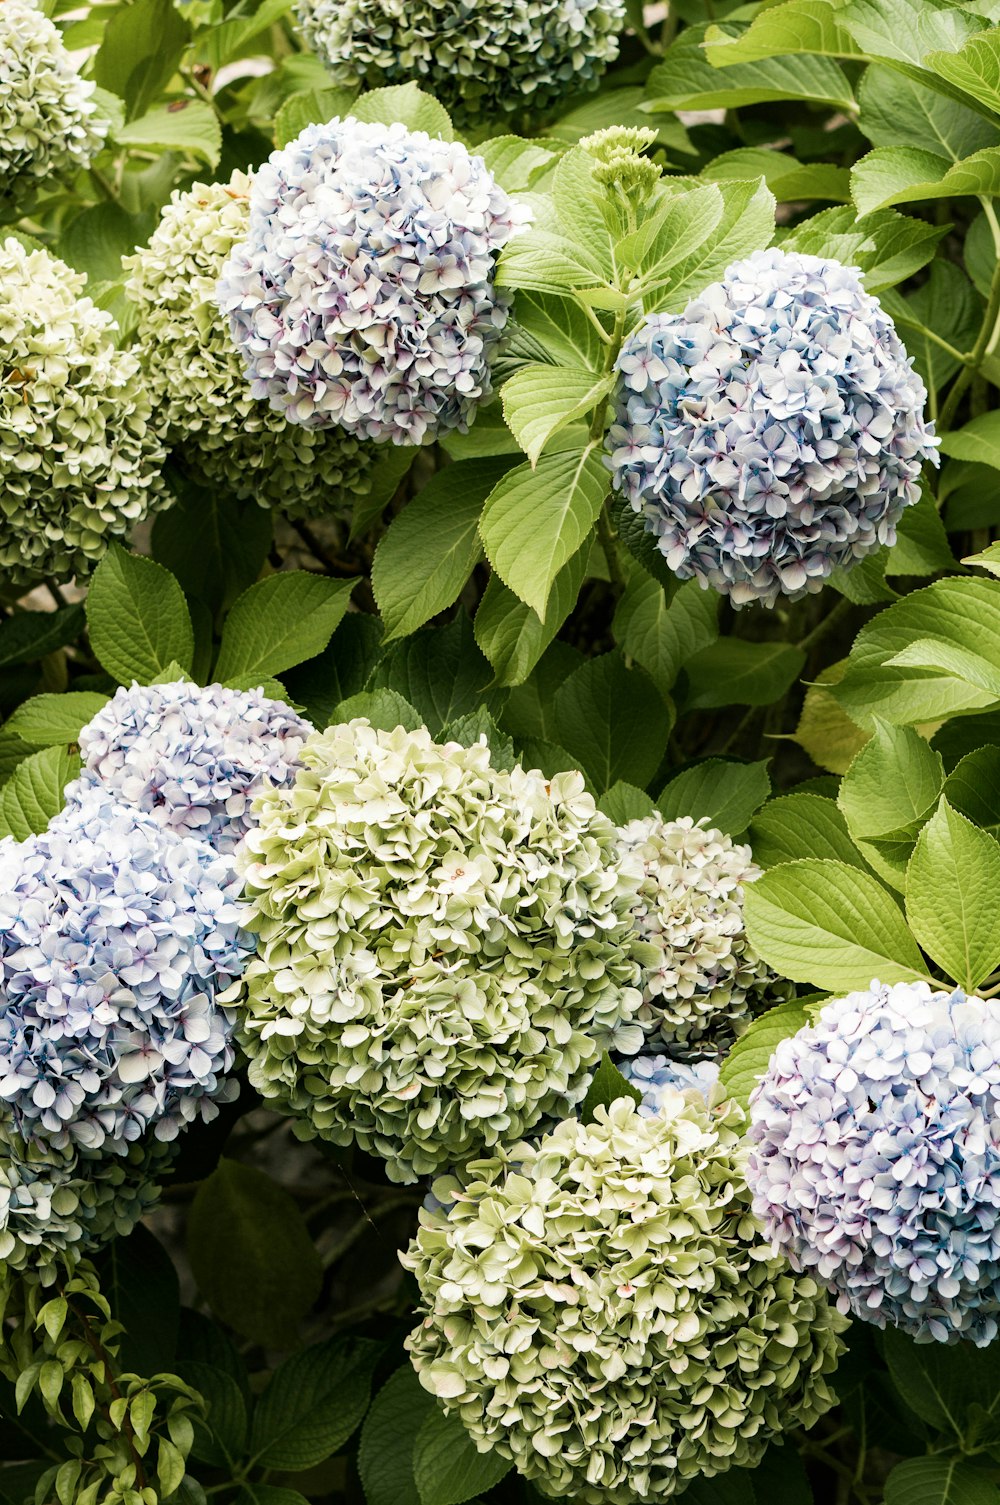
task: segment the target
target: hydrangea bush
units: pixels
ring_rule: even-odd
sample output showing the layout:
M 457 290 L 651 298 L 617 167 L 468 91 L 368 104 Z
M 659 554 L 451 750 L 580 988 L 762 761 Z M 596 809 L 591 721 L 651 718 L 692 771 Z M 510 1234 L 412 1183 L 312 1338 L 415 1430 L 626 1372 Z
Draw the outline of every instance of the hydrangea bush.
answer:
M 529 1501 L 984 1505 L 998 1492 L 995 1010 L 1000 1006 L 1000 299 L 994 6 L 781 0 L 660 6 L 630 0 L 352 1 L 167 0 L 41 8 L 0 0 L 0 1496 L 3 1505 L 529 1505 Z

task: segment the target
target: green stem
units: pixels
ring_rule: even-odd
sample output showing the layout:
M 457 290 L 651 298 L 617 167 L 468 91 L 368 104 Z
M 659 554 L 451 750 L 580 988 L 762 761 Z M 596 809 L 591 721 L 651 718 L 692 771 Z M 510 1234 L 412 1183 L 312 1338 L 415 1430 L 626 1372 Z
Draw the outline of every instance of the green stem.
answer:
M 989 200 L 983 200 L 983 207 L 992 230 L 997 253 L 997 261 L 993 274 L 987 305 L 979 335 L 963 369 L 956 377 L 940 410 L 939 427 L 945 432 L 951 427 L 963 396 L 973 380 L 983 360 L 993 353 L 1000 338 L 1000 224 Z

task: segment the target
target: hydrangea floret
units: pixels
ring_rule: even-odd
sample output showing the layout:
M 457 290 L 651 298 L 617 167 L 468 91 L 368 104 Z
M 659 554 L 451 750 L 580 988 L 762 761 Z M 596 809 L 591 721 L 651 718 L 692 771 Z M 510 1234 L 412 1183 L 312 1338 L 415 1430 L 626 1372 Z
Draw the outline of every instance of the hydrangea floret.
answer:
M 359 719 L 313 736 L 300 754 L 303 767 L 291 789 L 266 788 L 255 803 L 256 821 L 238 855 L 259 950 L 239 987 L 225 997 L 241 999 L 239 1040 L 249 1057 L 251 1084 L 302 1117 L 302 1137 L 315 1133 L 341 1145 L 353 1141 L 387 1159 L 387 1175 L 402 1182 L 452 1166 L 569 1109 L 583 1098 L 602 1048 L 635 1049 L 643 1036 L 627 1022 L 640 1002 L 630 949 L 629 896 L 616 871 L 615 830 L 585 791 L 582 775 L 494 769 L 487 745 L 436 744 L 426 730 L 384 732 Z
M 242 360 L 215 305 L 215 288 L 228 255 L 247 235 L 251 179 L 237 170 L 226 183 L 196 184 L 187 192 L 175 191 L 148 245 L 123 262 L 128 274 L 125 290 L 137 308 L 136 346 L 160 435 L 178 462 L 201 483 L 298 517 L 311 517 L 346 509 L 370 490 L 375 450 L 341 428 L 314 429 L 295 423 L 250 392 Z
M 334 82 L 343 86 L 362 84 L 369 88 L 417 81 L 437 97 L 459 124 L 497 120 L 516 112 L 539 114 L 569 94 L 592 89 L 619 51 L 618 37 L 625 24 L 625 0 L 491 0 L 490 5 L 469 4 L 467 0 L 298 0 L 298 16 L 308 42 L 331 70 Z
M 597 1109 L 594 1122 L 564 1121 L 539 1141 L 511 1146 L 433 1184 L 439 1207 L 421 1211 L 419 1230 L 403 1262 L 419 1281 L 424 1319 L 407 1341 L 421 1384 L 461 1419 L 479 1449 L 494 1448 L 548 1496 L 596 1505 L 626 1505 L 673 1496 L 691 1480 L 758 1463 L 771 1438 L 792 1425 L 809 1426 L 835 1403 L 829 1379 L 842 1347 L 839 1334 L 846 1324 L 812 1274 L 797 1274 L 769 1246 L 751 1214 L 743 1171 L 742 1112 L 730 1102 L 711 1109 L 694 1093 L 665 1094 L 660 1112 L 644 1117 L 628 1098 Z
M 81 78 L 65 48 L 60 31 L 50 18 L 31 0 L 0 0 L 0 219 L 28 206 L 39 186 L 87 167 L 100 149 L 108 130 L 108 122 L 99 116 L 94 97 L 96 85 Z
M 815 1022 L 779 1044 L 751 1100 L 749 1180 L 756 1210 L 769 1235 L 797 1269 L 811 1271 L 836 1292 L 839 1307 L 879 1326 L 896 1325 L 921 1342 L 967 1339 L 984 1346 L 997 1338 L 1000 1303 L 1000 1011 L 996 1003 L 911 982 L 884 986 L 875 981 L 869 989 L 826 1003 Z
M 639 1112 L 647 1116 L 659 1113 L 668 1094 L 691 1091 L 698 1092 L 706 1103 L 713 1104 L 718 1100 L 717 1088 L 720 1074 L 720 1064 L 717 1060 L 679 1061 L 662 1054 L 642 1054 L 618 1063 L 619 1069 L 626 1080 L 643 1094 Z
M 46 1141 L 24 1142 L 8 1121 L 0 1120 L 0 1263 L 8 1268 L 36 1270 L 61 1254 L 78 1255 L 98 1247 L 112 1237 L 128 1235 L 160 1195 L 157 1181 L 168 1169 L 176 1147 L 151 1137 L 93 1151 L 67 1146 L 58 1150 Z
M 779 980 L 752 948 L 743 925 L 744 886 L 761 875 L 749 847 L 689 816 L 667 821 L 655 814 L 631 822 L 618 833 L 623 872 L 640 874 L 633 915 L 642 969 L 643 1005 L 637 1019 L 652 1041 L 664 1044 L 671 1054 L 703 1054 L 731 1043 L 756 1012 L 791 995 L 791 985 Z
M 0 492 L 0 575 L 7 584 L 30 584 L 47 577 L 59 580 L 88 572 L 103 555 L 110 540 L 120 538 L 167 498 L 160 481 L 162 451 L 150 423 L 150 405 L 134 354 L 114 348 L 115 320 L 81 295 L 86 279 L 44 250 L 30 251 L 10 236 L 0 244 Z M 0 0 L 0 16 L 11 1 Z
M 259 690 L 239 691 L 217 684 L 202 687 L 186 680 L 149 686 L 122 687 L 82 730 L 78 739 L 83 763 L 79 779 L 66 791 L 68 805 L 87 800 L 98 790 L 145 813 L 172 831 L 197 837 L 221 853 L 232 853 L 251 823 L 251 802 L 264 784 L 290 785 L 299 766 L 299 754 L 313 728 L 287 705 L 268 698 Z
M 19 843 L 8 837 L 0 842 L 0 1096 L 19 1135 L 55 1150 L 75 1147 L 111 1153 L 147 1135 L 169 1142 L 187 1122 L 215 1115 L 215 1101 L 231 1093 L 226 1077 L 234 1059 L 231 1012 L 216 1005 L 216 994 L 240 972 L 253 941 L 240 927 L 239 884 L 230 858 L 218 856 L 205 842 L 164 829 L 152 817 L 97 790 L 89 798 L 61 812 L 44 832 Z
M 252 393 L 290 421 L 313 429 L 337 424 L 359 437 L 416 446 L 451 428 L 464 430 L 491 389 L 489 365 L 508 318 L 510 297 L 493 287 L 494 259 L 523 218 L 482 162 L 459 143 L 439 140 L 401 125 L 366 124 L 350 117 L 308 127 L 257 171 L 251 187 L 247 237 L 233 249 L 218 283 L 217 299 L 245 365 Z
M 677 575 L 727 594 L 735 606 L 816 592 L 836 567 L 850 567 L 881 546 L 894 544 L 898 520 L 919 495 L 917 481 L 923 461 L 936 459 L 933 425 L 924 420 L 926 392 L 887 314 L 864 289 L 857 269 L 813 256 L 770 248 L 735 264 L 680 314 L 653 314 L 627 339 L 619 356 L 614 421 L 607 440 L 613 479 Z

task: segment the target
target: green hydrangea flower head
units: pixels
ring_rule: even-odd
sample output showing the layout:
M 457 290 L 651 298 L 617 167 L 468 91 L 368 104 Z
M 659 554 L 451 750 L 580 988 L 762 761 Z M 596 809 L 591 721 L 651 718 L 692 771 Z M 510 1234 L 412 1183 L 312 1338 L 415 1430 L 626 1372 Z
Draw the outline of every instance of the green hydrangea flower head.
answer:
M 149 398 L 143 388 L 135 355 L 115 348 L 115 320 L 82 294 L 86 279 L 44 250 L 29 251 L 11 236 L 0 244 L 0 578 L 15 585 L 88 573 L 101 558 L 111 540 L 123 537 L 167 496 L 159 477 L 163 453 L 151 427 Z
M 101 148 L 109 123 L 99 117 L 94 99 L 95 85 L 81 78 L 65 48 L 58 28 L 31 0 L 0 0 L 0 219 L 6 219 L 28 206 L 36 190 L 52 177 L 62 177 L 88 165 Z
M 337 85 L 373 88 L 413 81 L 433 92 L 460 126 L 526 111 L 537 116 L 568 95 L 595 88 L 606 68 L 619 54 L 619 35 L 625 24 L 625 0 L 459 0 L 298 0 L 298 16 L 307 40 L 329 68 Z
M 644 1117 L 628 1098 L 598 1109 L 593 1123 L 566 1120 L 537 1142 L 514 1145 L 433 1184 L 434 1209 L 421 1211 L 419 1230 L 402 1262 L 419 1281 L 424 1318 L 406 1342 L 421 1382 L 449 1412 L 457 1412 L 479 1450 L 497 1449 L 546 1496 L 591 1505 L 629 1505 L 679 1494 L 691 1480 L 757 1464 L 771 1439 L 789 1427 L 810 1425 L 836 1402 L 829 1379 L 843 1347 L 839 1334 L 847 1325 L 814 1277 L 797 1274 L 772 1249 L 750 1211 L 741 1137 L 743 1113 L 714 1089 L 710 1107 L 697 1091 L 665 1093 L 660 1113 Z
M 13 1269 L 37 1268 L 64 1254 L 76 1255 L 96 1248 L 113 1237 L 127 1235 L 158 1200 L 157 1179 L 165 1173 L 178 1148 L 148 1136 L 145 1140 L 121 1144 L 113 1154 L 70 1147 L 59 1149 L 38 1139 L 26 1144 L 9 1119 L 0 1119 L 0 1264 Z
M 778 978 L 754 951 L 746 934 L 743 915 L 744 886 L 761 875 L 749 847 L 689 817 L 666 821 L 657 814 L 628 823 L 619 833 L 623 868 L 640 879 L 633 914 L 638 940 L 636 951 L 643 966 L 643 1006 L 637 1019 L 655 1045 L 665 1045 L 670 1055 L 703 1054 L 727 1047 L 747 1026 L 754 1014 L 792 996 L 792 985 Z
M 129 275 L 125 290 L 138 309 L 136 343 L 161 438 L 181 464 L 203 483 L 298 518 L 315 517 L 349 505 L 370 490 L 377 449 L 336 426 L 320 430 L 293 423 L 263 400 L 252 397 L 242 358 L 232 344 L 227 320 L 220 316 L 213 296 L 221 271 L 233 247 L 247 238 L 250 178 L 237 170 L 226 183 L 196 184 L 187 192 L 174 192 L 148 245 L 123 261 Z
M 242 1001 L 238 1037 L 249 1058 L 251 1084 L 301 1117 L 300 1133 L 365 1148 L 386 1158 L 389 1178 L 404 1182 L 457 1165 L 549 1117 L 558 1119 L 583 1099 L 602 1048 L 636 1049 L 643 1034 L 628 1022 L 640 1003 L 630 945 L 629 892 L 617 873 L 615 831 L 585 791 L 582 775 L 494 768 L 487 745 L 436 744 L 426 730 L 385 732 L 359 719 L 313 735 L 299 754 L 303 767 L 291 788 L 263 791 L 239 858 L 259 953 L 223 1002 Z

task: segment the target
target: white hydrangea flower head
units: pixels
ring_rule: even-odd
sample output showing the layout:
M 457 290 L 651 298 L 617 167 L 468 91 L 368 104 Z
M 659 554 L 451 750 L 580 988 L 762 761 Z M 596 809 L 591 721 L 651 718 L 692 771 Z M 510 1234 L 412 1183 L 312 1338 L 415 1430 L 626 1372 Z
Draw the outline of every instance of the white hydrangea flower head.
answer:
M 419 1230 L 402 1261 L 419 1282 L 423 1320 L 406 1342 L 422 1385 L 462 1421 L 478 1448 L 505 1456 L 548 1497 L 591 1505 L 633 1505 L 679 1494 L 691 1480 L 757 1464 L 771 1439 L 793 1425 L 809 1426 L 836 1402 L 829 1380 L 843 1346 L 839 1335 L 846 1324 L 811 1273 L 795 1274 L 782 1256 L 774 1254 L 750 1211 L 738 1106 L 723 1102 L 710 1109 L 696 1092 L 669 1092 L 655 1115 L 643 1116 L 629 1098 L 598 1109 L 592 1124 L 566 1120 L 539 1141 L 514 1145 L 433 1184 L 437 1207 L 421 1211 Z
M 27 251 L 13 236 L 0 243 L 0 491 L 0 577 L 14 585 L 87 574 L 101 558 L 111 540 L 121 538 L 167 498 L 160 476 L 163 453 L 152 427 L 149 402 L 134 354 L 114 348 L 115 321 L 81 293 L 86 279 L 44 250 Z M 11 0 L 0 0 L 1 14 Z
M 244 366 L 215 303 L 215 288 L 227 258 L 248 232 L 251 178 L 237 170 L 226 183 L 195 183 L 190 190 L 174 192 L 148 245 L 123 261 L 129 276 L 124 287 L 139 311 L 135 340 L 158 431 L 167 447 L 186 470 L 203 483 L 296 517 L 312 517 L 348 508 L 371 488 L 371 470 L 378 451 L 340 427 L 315 429 L 294 422 L 251 393 Z
M 252 800 L 265 783 L 290 784 L 299 766 L 298 756 L 313 727 L 289 707 L 255 690 L 239 691 L 217 684 L 202 687 L 186 680 L 149 686 L 122 687 L 79 733 L 82 762 L 81 776 L 66 789 L 66 805 L 72 806 L 102 791 L 180 834 L 196 836 L 218 852 L 231 855 L 250 824 Z
M 743 924 L 743 887 L 761 875 L 748 846 L 687 816 L 668 821 L 655 814 L 629 823 L 618 832 L 624 872 L 639 872 L 639 887 L 633 914 L 643 972 L 643 1006 L 637 1019 L 652 1041 L 664 1044 L 671 1054 L 703 1054 L 731 1043 L 758 1011 L 791 996 L 792 985 L 778 978 L 752 949 Z
M 298 16 L 308 42 L 330 68 L 335 84 L 349 86 L 360 83 L 370 88 L 416 81 L 436 96 L 459 125 L 524 112 L 539 114 L 568 95 L 593 88 L 619 51 L 619 35 L 625 24 L 625 0 L 473 0 L 339 0 L 298 0 Z
M 616 417 L 608 436 L 609 466 L 620 489 L 677 575 L 727 594 L 736 608 L 756 600 L 768 606 L 820 590 L 835 567 L 849 568 L 875 550 L 894 544 L 899 517 L 919 496 L 918 479 L 923 462 L 937 460 L 933 424 L 925 420 L 926 390 L 883 308 L 863 287 L 860 271 L 834 261 L 772 247 L 733 265 L 680 314 L 653 314 L 627 339 L 617 362 Z
M 360 438 L 416 446 L 449 429 L 466 430 L 479 404 L 491 394 L 490 361 L 507 321 L 511 299 L 492 285 L 495 258 L 523 218 L 482 162 L 459 143 L 438 140 L 400 124 L 366 124 L 349 117 L 309 127 L 254 174 L 247 235 L 226 261 L 217 290 L 218 304 L 244 361 L 253 398 L 266 400 L 289 421 L 314 429 L 338 425 Z
M 836 1291 L 839 1308 L 881 1327 L 894 1324 L 921 1342 L 996 1341 L 1000 1308 L 1000 1005 L 916 982 L 869 988 L 826 1003 L 813 1023 L 779 1043 L 751 1099 L 749 1178 L 756 1215 L 795 1268 L 810 1271 Z
M 0 0 L 0 219 L 9 217 L 12 210 L 27 207 L 36 190 L 53 177 L 61 177 L 87 167 L 100 149 L 108 130 L 108 122 L 99 117 L 94 99 L 95 85 L 82 79 L 65 48 L 59 28 L 30 0 Z
M 265 788 L 253 806 L 256 820 L 238 854 L 258 953 L 224 1002 L 240 1001 L 239 1041 L 250 1060 L 251 1083 L 301 1117 L 301 1131 L 385 1156 L 389 1178 L 405 1182 L 456 1164 L 571 1108 L 583 1099 L 603 1047 L 635 1048 L 642 1035 L 628 1024 L 640 1001 L 630 946 L 629 897 L 617 874 L 614 829 L 585 791 L 582 775 L 494 769 L 487 745 L 436 744 L 426 730 L 383 732 L 358 719 L 312 736 L 301 753 L 302 769 L 290 789 Z

